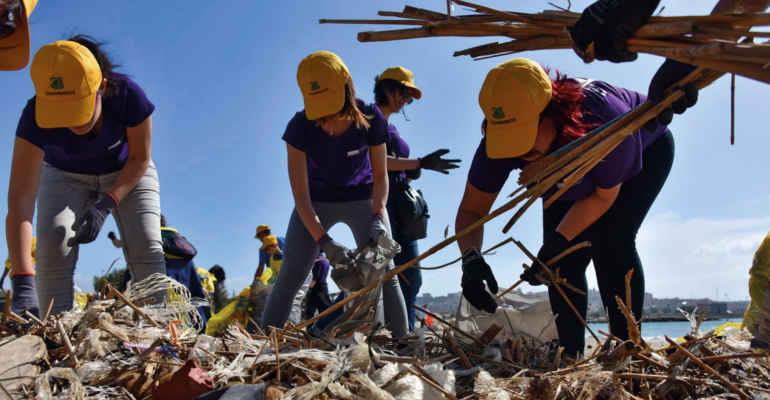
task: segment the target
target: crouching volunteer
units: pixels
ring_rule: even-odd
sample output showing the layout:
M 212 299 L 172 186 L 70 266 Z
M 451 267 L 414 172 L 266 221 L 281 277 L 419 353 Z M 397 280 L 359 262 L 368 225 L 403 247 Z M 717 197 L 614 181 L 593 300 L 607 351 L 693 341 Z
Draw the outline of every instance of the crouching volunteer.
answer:
M 332 266 L 348 262 L 350 250 L 329 236 L 327 230 L 337 223 L 349 225 L 358 247 L 389 233 L 386 206 L 388 191 L 387 162 L 386 155 L 387 123 L 378 109 L 357 99 L 350 73 L 340 58 L 332 52 L 320 51 L 308 55 L 299 65 L 297 79 L 304 101 L 304 110 L 296 113 L 289 123 L 282 138 L 287 142 L 288 170 L 295 203 L 286 236 L 286 250 L 283 264 L 276 283 L 268 299 L 263 318 L 263 326 L 282 327 L 287 320 L 294 296 L 308 276 L 320 249 L 325 252 Z M 396 277 L 383 284 L 386 325 L 397 338 L 407 333 L 406 310 Z
M 460 160 L 442 158 L 449 150 L 439 149 L 421 158 L 410 159 L 410 147 L 393 124 L 387 123 L 388 136 L 386 147 L 388 158 L 389 184 L 389 193 L 387 206 L 393 239 L 401 246 L 401 251 L 394 259 L 395 265 L 402 265 L 419 255 L 417 240 L 426 237 L 428 214 L 427 204 L 423 198 L 422 193 L 410 187 L 410 181 L 419 178 L 422 168 L 448 174 L 449 170 L 457 168 Z M 401 112 L 406 105 L 421 97 L 421 90 L 414 84 L 413 72 L 403 67 L 390 67 L 375 78 L 374 93 L 376 104 L 387 121 L 393 114 Z M 406 303 L 409 329 L 413 331 L 415 327 L 415 300 L 423 283 L 420 268 L 411 268 L 399 274 L 399 282 Z
M 29 17 L 37 5 L 37 0 L 0 0 L 0 70 L 19 70 L 23 68 L 28 64 L 30 52 L 30 40 Z
M 154 107 L 140 87 L 127 76 L 113 72 L 111 62 L 98 43 L 89 37 L 77 36 L 65 41 L 58 41 L 41 47 L 31 64 L 31 74 L 37 95 L 26 104 L 19 122 L 14 147 L 9 188 L 6 233 L 8 248 L 14 270 L 12 280 L 15 309 L 36 311 L 39 303 L 46 306 L 53 300 L 53 311 L 58 313 L 72 308 L 74 271 L 80 245 L 94 241 L 109 214 L 113 214 L 124 243 L 124 255 L 135 281 L 141 280 L 153 273 L 165 273 L 160 227 L 160 197 L 158 175 L 151 159 L 152 114 Z M 32 221 L 37 199 L 37 276 L 31 258 Z
M 626 139 L 580 181 L 543 212 L 543 244 L 538 253 L 539 260 L 548 260 L 573 244 L 588 240 L 593 247 L 572 254 L 553 266 L 561 276 L 578 289 L 587 291 L 586 268 L 593 261 L 604 306 L 608 310 L 611 333 L 623 339 L 628 339 L 627 324 L 614 299 L 616 295 L 625 298 L 624 276 L 633 269 L 631 284 L 633 313 L 640 321 L 644 300 L 644 276 L 635 241 L 640 226 L 667 178 L 674 156 L 673 137 L 666 127 L 654 122 Z M 479 102 L 484 114 L 484 135 L 476 152 L 469 174 L 464 196 L 457 215 L 456 228 L 459 232 L 487 214 L 511 172 L 582 136 L 594 127 L 609 121 L 643 103 L 646 96 L 604 82 L 573 79 L 557 74 L 553 81 L 540 65 L 530 59 L 516 58 L 496 66 L 488 73 L 479 96 Z M 463 296 L 478 309 L 495 312 L 496 303 L 485 287 L 495 293 L 498 287 L 490 267 L 480 254 L 484 229 L 479 229 L 458 241 L 463 257 Z M 585 343 L 584 327 L 554 289 L 549 288 L 549 296 L 561 343 L 572 357 L 583 352 Z M 521 276 L 530 284 L 539 285 L 544 282 L 543 271 L 536 266 Z M 568 295 L 585 319 L 587 304 L 585 296 L 567 290 Z

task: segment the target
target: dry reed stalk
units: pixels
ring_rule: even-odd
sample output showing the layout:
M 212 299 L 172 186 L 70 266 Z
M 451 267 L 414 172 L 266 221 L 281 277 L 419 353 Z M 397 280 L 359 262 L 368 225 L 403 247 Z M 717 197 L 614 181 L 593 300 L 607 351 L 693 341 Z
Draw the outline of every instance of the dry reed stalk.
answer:
M 545 263 L 541 261 L 535 256 L 519 241 L 513 241 L 525 254 L 525 255 L 531 259 L 533 263 L 538 263 L 547 274 L 547 278 L 552 284 L 552 285 L 581 323 L 585 329 L 587 329 L 594 339 L 598 342 L 600 341 L 596 334 L 587 323 L 581 313 L 577 309 L 574 304 L 569 298 L 561 287 L 556 278 L 556 276 Z
M 667 336 L 665 336 L 666 341 L 671 345 L 675 347 L 683 354 L 692 361 L 704 371 L 725 384 L 732 392 L 736 394 L 744 400 L 748 400 L 752 398 L 744 392 L 737 386 L 733 383 L 700 359 L 683 346 L 672 340 Z
M 579 250 L 590 247 L 591 245 L 589 241 L 585 241 L 571 246 L 560 253 L 546 262 L 547 266 L 551 266 L 568 256 Z M 496 297 L 500 299 L 507 294 L 514 290 L 524 282 L 524 279 L 520 279 L 510 287 L 503 291 L 499 293 Z M 511 242 L 514 239 L 510 238 Z
M 108 291 L 113 295 L 132 309 L 132 310 L 152 324 L 154 326 L 160 328 L 161 326 L 158 322 L 154 320 L 151 316 L 145 313 L 141 308 L 137 306 L 116 289 L 110 284 L 107 284 Z

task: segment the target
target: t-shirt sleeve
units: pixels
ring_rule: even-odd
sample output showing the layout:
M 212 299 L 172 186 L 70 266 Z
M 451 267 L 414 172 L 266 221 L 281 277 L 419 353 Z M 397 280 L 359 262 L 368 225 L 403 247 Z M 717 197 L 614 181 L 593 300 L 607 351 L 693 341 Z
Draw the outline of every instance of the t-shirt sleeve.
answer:
M 371 119 L 369 121 L 370 127 L 367 131 L 367 144 L 370 146 L 376 146 L 387 142 L 388 138 L 388 124 L 378 107 L 372 105 L 370 115 Z
M 44 139 L 41 130 L 37 125 L 35 119 L 35 112 L 34 99 L 29 100 L 22 113 L 17 126 L 16 136 L 25 140 L 42 149 L 44 148 Z
M 134 127 L 140 124 L 148 118 L 153 113 L 155 106 L 147 97 L 145 93 L 139 85 L 129 79 L 126 79 L 125 94 L 125 100 L 123 114 L 123 122 L 129 127 Z
M 290 120 L 282 137 L 285 142 L 302 151 L 306 151 L 306 137 L 304 133 L 305 120 L 303 112 L 299 112 Z
M 491 193 L 497 193 L 501 190 L 513 169 L 521 168 L 522 162 L 517 159 L 491 159 L 486 156 L 486 144 L 485 139 L 482 139 L 477 149 L 472 162 L 468 176 L 468 182 L 476 188 L 484 192 Z

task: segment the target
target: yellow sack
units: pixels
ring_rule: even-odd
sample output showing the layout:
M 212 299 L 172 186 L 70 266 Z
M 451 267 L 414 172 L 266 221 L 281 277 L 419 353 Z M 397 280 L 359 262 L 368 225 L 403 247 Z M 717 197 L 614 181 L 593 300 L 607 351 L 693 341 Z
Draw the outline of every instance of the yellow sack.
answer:
M 36 263 L 36 237 L 34 236 L 32 237 L 31 246 L 31 256 L 33 264 L 34 266 Z M 12 267 L 10 258 L 5 259 L 5 269 L 9 271 L 13 268 Z
M 73 303 L 73 309 L 80 311 L 84 311 L 88 303 L 88 294 L 79 289 L 74 290 Z
M 744 315 L 744 324 L 748 329 L 757 339 L 770 343 L 770 232 L 764 239 L 755 253 L 752 267 L 750 271 L 749 288 L 751 302 Z
M 208 320 L 206 328 L 206 335 L 212 336 L 224 330 L 231 322 L 238 321 L 245 324 L 248 317 L 248 306 L 251 290 L 248 286 L 240 292 L 234 301 L 232 301 L 225 307 Z

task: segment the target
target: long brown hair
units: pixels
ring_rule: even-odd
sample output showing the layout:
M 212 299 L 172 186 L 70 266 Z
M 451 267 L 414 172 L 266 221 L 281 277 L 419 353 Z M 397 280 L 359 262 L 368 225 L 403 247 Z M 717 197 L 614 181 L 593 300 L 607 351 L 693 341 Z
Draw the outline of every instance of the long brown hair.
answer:
M 582 103 L 585 97 L 581 83 L 561 73 L 557 70 L 555 73 L 555 77 L 552 81 L 552 99 L 541 114 L 541 119 L 548 116 L 554 123 L 558 133 L 557 141 L 560 146 L 568 143 L 583 136 L 598 125 L 594 123 L 585 122 L 586 112 L 583 110 Z
M 357 129 L 370 129 L 369 119 L 372 117 L 366 115 L 364 112 L 359 109 L 356 99 L 356 92 L 352 81 L 350 78 L 345 86 L 345 101 L 342 109 L 338 113 L 317 119 L 317 123 L 319 126 L 334 118 L 341 117 L 352 119 Z

